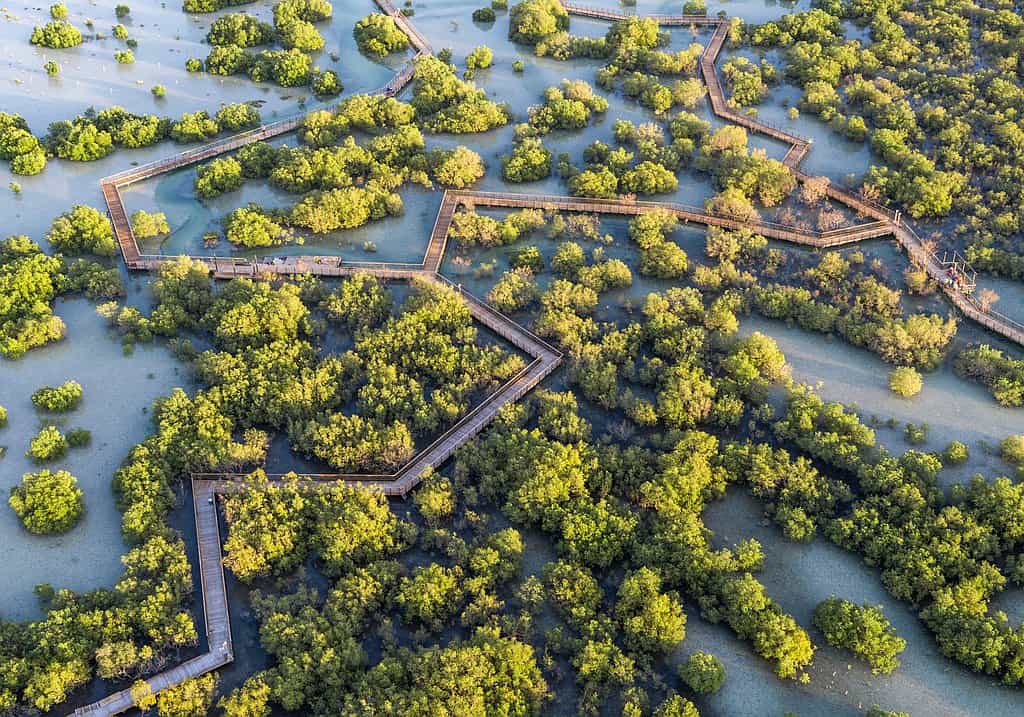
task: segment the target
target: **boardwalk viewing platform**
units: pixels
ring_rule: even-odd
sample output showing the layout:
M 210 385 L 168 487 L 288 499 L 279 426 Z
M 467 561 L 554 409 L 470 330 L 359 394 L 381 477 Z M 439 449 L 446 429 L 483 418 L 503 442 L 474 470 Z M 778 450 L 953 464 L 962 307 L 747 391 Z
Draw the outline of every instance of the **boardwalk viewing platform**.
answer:
M 453 218 L 458 207 L 527 208 L 633 216 L 659 209 L 670 211 L 682 221 L 731 229 L 747 229 L 769 238 L 817 248 L 834 247 L 892 234 L 913 262 L 925 268 L 957 309 L 969 318 L 1024 346 L 1024 325 L 988 308 L 945 282 L 943 264 L 899 214 L 849 190 L 829 184 L 824 194 L 869 219 L 863 223 L 823 232 L 765 221 L 748 221 L 681 204 L 619 199 L 597 199 L 557 195 L 462 191 L 444 192 L 422 263 L 350 262 L 335 256 L 241 257 L 191 257 L 204 263 L 216 278 L 263 278 L 301 274 L 337 277 L 363 272 L 388 280 L 423 278 L 451 286 L 462 295 L 474 319 L 531 357 L 530 362 L 393 475 L 332 474 L 312 475 L 314 487 L 339 483 L 376 490 L 392 496 L 406 496 L 420 481 L 425 471 L 441 466 L 462 445 L 481 432 L 506 404 L 519 400 L 560 366 L 562 355 L 542 339 L 439 274 Z M 204 616 L 209 652 L 146 679 L 153 694 L 229 663 L 233 658 L 228 601 L 225 587 L 216 495 L 245 488 L 237 474 L 209 474 L 193 476 L 193 492 Z M 304 118 L 298 115 L 109 176 L 100 182 L 122 256 L 129 270 L 154 270 L 177 257 L 140 253 L 119 189 L 123 187 L 299 128 Z M 729 33 L 729 19 L 702 15 L 654 15 L 660 25 L 715 27 L 699 63 L 714 113 L 723 119 L 791 145 L 781 161 L 801 183 L 815 179 L 797 168 L 811 148 L 810 140 L 736 111 L 727 103 L 715 64 Z M 412 80 L 415 59 L 432 51 L 430 44 L 389 0 L 375 0 L 409 37 L 417 55 L 375 94 L 396 95 Z M 129 689 L 73 711 L 74 717 L 111 716 L 130 710 L 135 704 Z M 630 16 L 621 12 L 562 3 L 571 15 L 614 21 Z

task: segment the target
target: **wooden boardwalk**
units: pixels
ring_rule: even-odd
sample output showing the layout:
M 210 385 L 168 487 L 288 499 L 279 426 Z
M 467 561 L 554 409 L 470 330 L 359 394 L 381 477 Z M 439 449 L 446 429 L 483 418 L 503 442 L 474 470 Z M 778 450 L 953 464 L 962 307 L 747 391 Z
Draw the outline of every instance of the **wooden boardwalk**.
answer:
M 823 232 L 763 221 L 749 221 L 712 213 L 704 209 L 683 204 L 621 199 L 602 199 L 559 195 L 483 192 L 449 191 L 442 201 L 474 207 L 530 208 L 605 214 L 636 215 L 658 210 L 667 210 L 683 221 L 735 230 L 746 229 L 770 238 L 820 248 L 834 247 L 894 233 L 894 225 L 890 222 L 878 220 Z
M 222 565 L 218 515 L 214 498 L 214 485 L 207 481 L 193 481 L 196 526 L 204 617 L 209 648 L 207 652 L 151 677 L 146 680 L 152 694 L 177 685 L 187 680 L 204 674 L 230 663 L 233 657 L 227 595 Z M 129 689 L 124 689 L 96 702 L 77 709 L 72 713 L 75 717 L 89 717 L 121 714 L 134 708 L 135 702 Z
M 874 237 L 892 234 L 914 263 L 924 268 L 939 285 L 952 304 L 966 316 L 1019 345 L 1024 345 L 1024 324 L 982 305 L 973 295 L 967 294 L 948 284 L 944 265 L 905 221 L 901 221 L 899 213 L 845 188 L 830 183 L 825 189 L 826 196 L 875 221 L 831 232 L 813 233 L 773 225 L 731 222 L 753 230 L 767 237 L 821 248 L 832 247 Z M 797 168 L 810 150 L 811 141 L 791 131 L 737 111 L 727 101 L 717 69 L 717 60 L 727 40 L 731 20 L 727 17 L 650 15 L 661 25 L 711 26 L 715 28 L 700 61 L 700 69 L 714 114 L 732 123 L 791 145 L 781 161 L 801 184 L 813 178 Z M 615 21 L 629 17 L 626 13 L 571 4 L 563 1 L 563 6 L 571 15 Z M 696 215 L 691 209 L 664 204 L 682 219 L 736 229 L 718 217 L 711 221 Z
M 558 195 L 452 191 L 444 193 L 422 263 L 348 262 L 334 256 L 256 257 L 198 257 L 217 278 L 264 278 L 300 274 L 346 276 L 363 272 L 388 280 L 407 280 L 419 277 L 453 286 L 462 295 L 474 319 L 531 357 L 530 363 L 399 470 L 389 475 L 337 474 L 311 475 L 315 486 L 346 485 L 377 490 L 391 496 L 406 496 L 420 481 L 425 471 L 439 467 L 494 419 L 502 407 L 523 397 L 560 366 L 562 355 L 544 341 L 439 274 L 454 213 L 460 205 L 634 215 L 661 209 L 670 211 L 683 221 L 731 229 L 747 229 L 770 238 L 823 249 L 892 234 L 914 262 L 925 268 L 963 315 L 1024 346 L 1024 325 L 980 305 L 975 298 L 946 285 L 943 265 L 911 228 L 891 210 L 843 188 L 829 185 L 825 194 L 870 219 L 864 223 L 824 232 L 764 221 L 744 221 L 682 204 L 614 199 L 577 198 Z M 204 616 L 209 651 L 146 680 L 153 694 L 232 662 L 233 654 L 216 503 L 216 495 L 245 488 L 238 474 L 205 474 L 192 477 Z M 154 270 L 175 257 L 141 254 L 119 191 L 121 187 L 237 149 L 248 144 L 292 132 L 302 124 L 303 115 L 270 124 L 110 176 L 100 182 L 122 256 L 129 270 Z M 791 145 L 782 160 L 800 183 L 813 179 L 797 168 L 808 152 L 812 142 L 789 131 L 735 111 L 726 101 L 715 63 L 728 35 L 729 19 L 702 15 L 653 15 L 660 25 L 715 27 L 714 33 L 699 62 L 714 113 L 723 119 Z M 408 35 L 417 55 L 375 94 L 395 96 L 412 80 L 416 58 L 432 52 L 430 44 L 389 0 L 376 0 L 378 6 Z M 118 715 L 135 706 L 128 689 L 73 711 L 76 717 Z M 629 17 L 626 13 L 562 3 L 570 14 L 613 21 Z
M 405 496 L 420 482 L 428 469 L 436 469 L 449 459 L 459 447 L 480 433 L 498 414 L 503 407 L 522 398 L 560 365 L 563 355 L 547 343 L 499 312 L 439 275 L 420 271 L 416 276 L 426 276 L 459 292 L 475 319 L 532 357 L 532 361 L 495 392 L 491 394 L 395 474 L 386 476 L 338 474 L 307 476 L 317 481 L 311 485 L 325 487 L 342 483 L 352 487 L 378 490 L 389 496 Z M 230 663 L 233 659 L 229 606 L 225 582 L 216 499 L 216 494 L 245 488 L 239 474 L 206 474 L 193 476 L 192 483 L 204 619 L 209 649 L 206 653 L 147 679 L 150 690 L 153 694 Z M 75 710 L 74 717 L 117 715 L 134 708 L 134 699 L 129 688 L 115 693 L 99 701 Z

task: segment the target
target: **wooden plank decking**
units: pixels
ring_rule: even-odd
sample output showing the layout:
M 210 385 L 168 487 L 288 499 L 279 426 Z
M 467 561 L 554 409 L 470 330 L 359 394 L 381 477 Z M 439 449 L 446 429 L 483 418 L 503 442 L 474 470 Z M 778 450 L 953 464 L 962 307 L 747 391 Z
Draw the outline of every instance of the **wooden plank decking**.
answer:
M 418 271 L 416 276 L 428 276 L 459 291 L 475 319 L 531 356 L 532 361 L 500 388 L 485 399 L 393 476 L 349 475 L 345 474 L 312 476 L 318 480 L 317 485 L 331 485 L 341 481 L 349 486 L 379 490 L 390 496 L 404 496 L 418 484 L 427 470 L 437 468 L 450 458 L 459 447 L 477 435 L 495 418 L 502 407 L 521 398 L 555 370 L 561 364 L 562 354 L 541 339 L 439 275 Z M 154 693 L 218 668 L 233 660 L 229 609 L 224 577 L 218 517 L 215 497 L 217 493 L 243 488 L 236 475 L 208 475 L 194 476 L 192 483 L 204 617 L 209 651 L 146 680 Z M 130 690 L 126 689 L 77 710 L 72 714 L 77 717 L 118 715 L 133 708 L 134 700 Z
M 980 305 L 975 298 L 946 285 L 943 266 L 912 229 L 890 210 L 848 190 L 829 185 L 825 194 L 870 219 L 866 222 L 822 233 L 765 221 L 744 221 L 680 204 L 612 199 L 575 198 L 556 195 L 450 191 L 444 193 L 422 263 L 416 264 L 348 262 L 332 256 L 272 257 L 253 258 L 199 257 L 217 278 L 258 278 L 309 273 L 324 276 L 347 276 L 362 271 L 384 279 L 405 280 L 420 277 L 450 285 L 461 293 L 475 319 L 531 357 L 530 363 L 393 475 L 332 474 L 313 476 L 321 487 L 339 482 L 403 497 L 418 484 L 427 469 L 440 467 L 458 448 L 485 428 L 504 406 L 523 397 L 560 366 L 562 355 L 541 339 L 439 274 L 454 213 L 459 205 L 541 209 L 634 215 L 662 208 L 672 212 L 683 221 L 731 229 L 748 229 L 770 238 L 825 249 L 892 233 L 914 262 L 925 268 L 963 315 L 1024 346 L 1024 325 Z M 154 693 L 230 663 L 233 653 L 215 495 L 245 488 L 236 474 L 207 474 L 192 477 L 204 616 L 209 651 L 146 680 Z M 122 255 L 129 269 L 154 270 L 173 257 L 141 254 L 119 191 L 121 187 L 298 129 L 304 119 L 298 116 L 270 124 L 107 177 L 100 183 Z M 654 15 L 660 25 L 715 27 L 715 31 L 699 63 L 714 114 L 748 129 L 791 144 L 782 161 L 801 183 L 812 178 L 797 168 L 810 149 L 811 142 L 791 132 L 733 110 L 726 101 L 715 63 L 728 35 L 729 19 L 700 15 Z M 375 0 L 408 36 L 417 55 L 375 94 L 396 95 L 411 81 L 416 57 L 433 52 L 429 43 L 389 0 Z M 117 715 L 134 707 L 130 691 L 125 690 L 74 711 L 76 717 Z M 626 13 L 563 3 L 569 14 L 613 21 L 628 17 Z
M 712 213 L 704 209 L 683 204 L 621 199 L 600 199 L 559 195 L 461 191 L 450 191 L 446 194 L 455 202 L 476 207 L 535 208 L 540 209 L 626 215 L 637 215 L 660 209 L 670 211 L 683 221 L 731 229 L 748 229 L 769 238 L 820 248 L 828 248 L 894 233 L 894 225 L 890 222 L 879 220 L 823 232 L 804 229 L 788 225 L 762 221 L 749 221 Z
M 213 496 L 214 484 L 208 481 L 193 481 L 193 488 L 203 607 L 209 650 L 205 653 L 146 679 L 152 694 L 199 676 L 230 663 L 233 658 L 227 596 L 221 560 L 221 547 L 217 511 Z M 74 711 L 74 717 L 87 717 L 117 715 L 132 709 L 136 704 L 129 688 L 110 695 L 102 700 L 82 707 Z
M 352 487 L 379 490 L 390 496 L 404 496 L 418 484 L 427 470 L 437 468 L 450 458 L 458 448 L 478 434 L 495 418 L 502 407 L 521 398 L 555 370 L 561 362 L 562 354 L 541 339 L 457 286 L 452 285 L 464 298 L 474 318 L 531 356 L 534 360 L 499 389 L 485 399 L 393 476 L 348 475 L 344 474 L 316 476 L 318 486 L 327 486 L 342 482 Z M 204 618 L 209 649 L 206 653 L 147 679 L 151 692 L 155 693 L 228 664 L 233 658 L 229 608 L 225 583 L 215 494 L 245 488 L 236 475 L 203 475 L 194 477 L 192 482 Z M 130 688 L 74 711 L 74 717 L 118 715 L 133 708 L 134 702 Z M 452 284 L 438 275 L 431 275 L 435 281 Z
M 1024 324 L 980 304 L 974 296 L 965 293 L 947 283 L 943 265 L 936 255 L 927 248 L 910 226 L 900 220 L 897 212 L 844 188 L 830 184 L 825 188 L 826 196 L 875 221 L 825 233 L 813 233 L 765 225 L 741 224 L 767 237 L 821 248 L 838 246 L 870 238 L 892 234 L 913 262 L 923 267 L 939 285 L 946 296 L 964 315 L 1017 344 L 1024 345 Z M 728 36 L 730 18 L 680 15 L 675 17 L 651 16 L 662 25 L 694 25 L 711 26 L 715 29 L 701 57 L 700 70 L 706 86 L 713 112 L 723 119 L 790 145 L 782 161 L 798 181 L 803 182 L 813 178 L 797 168 L 810 149 L 811 141 L 793 132 L 736 111 L 728 104 L 717 70 L 717 60 Z M 562 1 L 563 7 L 572 15 L 615 21 L 629 17 L 624 13 L 572 4 Z M 736 228 L 720 218 L 712 220 L 695 215 L 691 208 L 670 207 L 681 219 L 731 228 Z

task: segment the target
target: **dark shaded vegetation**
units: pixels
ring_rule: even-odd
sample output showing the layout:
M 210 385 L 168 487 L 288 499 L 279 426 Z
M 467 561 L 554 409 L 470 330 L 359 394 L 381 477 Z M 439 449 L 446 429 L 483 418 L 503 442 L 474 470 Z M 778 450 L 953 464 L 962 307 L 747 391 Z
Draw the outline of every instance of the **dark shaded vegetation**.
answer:
M 1024 361 L 1007 355 L 1002 351 L 986 345 L 981 345 L 976 347 L 962 351 L 957 357 L 954 365 L 959 374 L 980 382 L 988 387 L 996 401 L 1005 406 L 1018 407 L 1024 405 Z

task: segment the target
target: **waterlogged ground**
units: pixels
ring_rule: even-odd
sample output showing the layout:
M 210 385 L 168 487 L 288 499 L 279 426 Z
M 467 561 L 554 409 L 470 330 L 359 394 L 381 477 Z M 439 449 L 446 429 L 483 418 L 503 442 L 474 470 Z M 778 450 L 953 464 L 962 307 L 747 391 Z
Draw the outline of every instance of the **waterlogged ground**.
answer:
M 833 593 L 853 600 L 879 603 L 908 644 L 900 671 L 879 678 L 834 649 L 819 647 L 809 686 L 777 680 L 762 660 L 725 628 L 707 624 L 690 605 L 687 638 L 671 659 L 678 662 L 697 649 L 718 653 L 731 675 L 721 693 L 698 701 L 703 715 L 859 715 L 873 703 L 915 714 L 1008 716 L 1024 711 L 1024 698 L 945 660 L 911 609 L 887 596 L 874 570 L 820 538 L 806 545 L 787 542 L 776 528 L 762 524 L 761 507 L 744 493 L 734 490 L 705 516 L 720 545 L 755 536 L 765 546 L 765 567 L 760 576 L 772 596 L 807 628 L 816 602 Z M 142 346 L 126 357 L 87 301 L 60 302 L 55 310 L 69 324 L 68 338 L 13 362 L 0 361 L 0 402 L 11 414 L 0 440 L 9 450 L 0 461 L 0 497 L 32 466 L 22 454 L 40 422 L 28 398 L 37 386 L 75 379 L 85 387 L 85 401 L 64 425 L 91 429 L 94 443 L 58 464 L 78 476 L 88 508 L 82 523 L 62 538 L 35 538 L 22 531 L 11 511 L 0 505 L 0 616 L 25 619 L 38 615 L 31 588 L 40 581 L 82 590 L 112 584 L 120 572 L 118 557 L 124 550 L 109 480 L 127 450 L 150 432 L 146 413 L 152 399 L 188 382 L 184 368 L 163 348 Z M 8 67 L 0 87 L 0 109 L 21 113 L 39 135 L 50 121 L 118 104 L 132 111 L 174 116 L 201 109 L 213 112 L 224 102 L 259 101 L 265 119 L 293 115 L 306 91 L 184 72 L 186 58 L 206 56 L 205 33 L 215 16 L 186 16 L 174 2 L 136 2 L 124 23 L 138 43 L 134 65 L 118 66 L 112 54 L 125 45 L 109 36 L 69 50 L 43 50 L 27 43 L 33 26 L 50 20 L 45 7 L 8 6 L 0 14 L 0 55 Z M 904 450 L 903 423 L 929 423 L 927 450 L 937 450 L 955 438 L 971 448 L 970 462 L 940 475 L 946 486 L 980 472 L 990 477 L 1008 472 L 991 447 L 1024 424 L 1022 412 L 999 408 L 982 387 L 959 379 L 947 363 L 926 377 L 921 394 L 908 402 L 897 398 L 886 387 L 887 365 L 868 352 L 781 323 L 748 316 L 740 332 L 760 331 L 774 337 L 789 359 L 795 379 L 817 385 L 824 398 L 855 404 L 863 418 L 897 419 L 897 428 L 877 427 L 878 441 L 893 451 Z M 469 17 L 481 0 L 416 0 L 414 22 L 436 48 L 449 47 L 458 66 L 475 46 L 485 44 L 494 49 L 495 67 L 477 72 L 476 80 L 492 97 L 508 102 L 518 122 L 547 88 L 565 78 L 593 80 L 600 61 L 559 62 L 508 43 L 506 12 L 492 24 L 476 24 Z M 51 161 L 43 175 L 22 179 L 20 196 L 2 189 L 13 177 L 0 166 L 0 209 L 7 233 L 23 233 L 40 241 L 53 217 L 75 203 L 103 206 L 97 182 L 104 175 L 177 152 L 180 146 L 169 142 L 142 150 L 120 150 L 98 163 Z M 268 206 L 289 206 L 296 198 L 259 182 L 204 204 L 192 198 L 193 168 L 188 168 L 130 188 L 125 194 L 127 208 L 166 211 L 173 233 L 165 242 L 144 246 L 144 252 L 236 254 L 229 245 L 204 249 L 201 238 L 232 209 L 254 200 Z M 406 213 L 356 230 L 274 250 L 276 254 L 335 253 L 353 260 L 419 261 L 441 197 L 420 187 L 402 189 Z M 813 116 L 789 120 L 785 109 L 796 101 L 797 89 L 783 83 L 759 109 L 759 116 L 815 140 L 803 168 L 841 182 L 864 173 L 872 160 L 864 146 L 837 138 Z M 408 55 L 379 64 L 355 51 L 351 25 L 374 8 L 370 0 L 335 0 L 335 18 L 320 28 L 328 43 L 316 62 L 339 73 L 349 94 L 382 86 Z M 430 146 L 465 144 L 480 152 L 490 167 L 480 189 L 565 193 L 560 178 L 513 186 L 500 180 L 500 157 L 511 149 L 512 126 L 485 135 L 428 137 Z M 544 144 L 581 162 L 583 149 L 594 140 L 611 141 L 613 120 L 654 121 L 654 115 L 622 96 L 601 92 L 610 101 L 608 113 L 579 134 L 552 133 Z M 450 254 L 444 271 L 482 296 L 508 265 L 507 248 Z M 267 663 L 241 593 L 233 583 L 235 640 L 242 658 L 224 674 L 228 689 Z M 709 14 L 724 11 L 759 23 L 811 4 L 741 1 L 709 3 Z M 620 319 L 648 293 L 668 285 L 636 278 L 631 288 L 601 296 L 600 319 Z M 96 31 L 110 36 L 116 0 L 70 1 L 70 20 L 88 34 L 85 19 L 92 17 Z M 715 192 L 705 176 L 683 171 L 678 190 L 663 200 L 699 205 Z M 1024 291 L 1020 283 L 984 279 L 1002 297 L 996 308 L 1012 316 L 1024 317 Z M 635 261 L 622 219 L 608 219 L 601 230 L 616 236 L 605 256 Z M 906 261 L 890 242 L 876 241 L 865 247 L 868 257 L 884 260 L 896 278 Z M 703 229 L 687 226 L 673 237 L 694 260 L 702 261 Z M 1011 589 L 994 602 L 1016 623 L 1024 619 L 1024 593 Z M 962 323 L 954 350 L 977 340 L 1005 346 L 969 323 Z M 277 469 L 303 468 L 278 440 L 270 454 Z M 542 539 L 530 535 L 530 572 L 551 558 Z M 678 13 L 679 2 L 640 0 L 639 13 Z M 573 18 L 571 32 L 593 36 L 604 34 L 605 24 Z M 146 276 L 126 277 L 133 303 L 144 305 Z M 193 549 L 191 511 L 185 506 L 173 518 Z M 673 31 L 673 49 L 708 38 L 681 27 Z M 750 144 L 781 158 L 784 145 L 752 136 Z M 51 57 L 63 67 L 58 79 L 47 78 L 41 67 Z M 268 19 L 273 2 L 262 0 L 244 8 Z M 574 697 L 569 692 L 553 712 L 571 714 Z M 549 257 L 556 244 L 541 237 L 532 240 Z M 483 262 L 496 263 L 492 276 L 473 276 Z M 157 101 L 149 90 L 163 83 L 168 95 Z M 696 112 L 718 126 L 705 101 Z M 525 73 L 512 73 L 511 63 L 523 59 Z M 613 0 L 591 0 L 594 5 L 619 7 Z M 849 25 L 848 36 L 859 37 L 864 31 Z M 922 303 L 932 310 L 942 305 L 931 298 Z M 307 96 L 306 109 L 324 105 Z M 561 387 L 561 374 L 548 383 Z
M 244 77 L 223 77 L 184 71 L 188 57 L 205 58 L 210 49 L 204 38 L 213 21 L 225 12 L 193 16 L 180 11 L 179 0 L 128 3 L 133 12 L 121 21 L 137 44 L 134 64 L 120 65 L 113 59 L 114 52 L 127 46 L 112 36 L 111 29 L 118 21 L 113 9 L 121 0 L 67 0 L 68 20 L 82 31 L 87 41 L 75 48 L 56 50 L 32 46 L 29 42 L 33 27 L 49 22 L 48 3 L 5 5 L 0 11 L 0 59 L 6 67 L 0 86 L 0 110 L 22 114 L 35 134 L 42 135 L 50 122 L 72 118 L 91 107 L 100 110 L 117 104 L 132 112 L 178 118 L 182 113 L 205 110 L 213 114 L 223 103 L 258 102 L 265 121 L 299 112 L 298 102 L 304 99 L 307 110 L 322 106 L 305 88 L 281 88 L 269 83 L 256 84 Z M 0 215 L 15 219 L 18 231 L 40 238 L 55 214 L 74 203 L 100 204 L 99 179 L 136 163 L 144 163 L 181 151 L 181 146 L 169 141 L 139 150 L 120 150 L 97 162 L 77 163 L 51 159 L 46 170 L 33 178 L 12 176 L 5 162 L 0 162 Z M 352 30 L 354 23 L 377 7 L 369 0 L 335 2 L 333 20 L 318 25 L 327 44 L 313 59 L 321 69 L 333 69 L 341 78 L 347 93 L 372 90 L 386 83 L 403 59 L 397 56 L 385 63 L 371 61 L 356 51 Z M 273 0 L 258 0 L 244 8 L 267 22 L 272 19 Z M 62 68 L 57 78 L 48 77 L 42 66 L 53 58 Z M 19 197 L 4 189 L 12 179 L 24 187 Z M 150 89 L 159 83 L 166 88 L 165 98 L 155 98 Z M 91 17 L 94 26 L 91 30 L 85 23 Z M 104 39 L 93 39 L 95 32 L 104 35 Z M 332 53 L 342 58 L 335 63 Z
M 722 658 L 729 676 L 721 692 L 705 701 L 701 715 L 777 715 L 789 710 L 804 717 L 831 715 L 849 717 L 862 714 L 873 704 L 918 715 L 1007 717 L 1020 714 L 1024 703 L 1019 691 L 1007 689 L 944 658 L 912 609 L 887 594 L 876 572 L 863 564 L 856 555 L 844 551 L 820 537 L 806 544 L 788 542 L 777 527 L 764 523 L 759 503 L 737 488 L 705 511 L 705 523 L 715 534 L 715 546 L 726 546 L 751 537 L 761 542 L 765 553 L 764 567 L 757 576 L 780 606 L 808 630 L 817 647 L 808 686 L 777 680 L 768 666 L 720 625 L 710 625 L 700 619 L 696 609 L 688 610 L 687 638 L 677 652 L 684 657 L 697 649 L 711 650 Z M 877 676 L 847 653 L 830 648 L 810 622 L 817 603 L 833 594 L 860 603 L 880 604 L 898 634 L 908 642 L 900 658 L 903 665 L 890 676 Z
M 39 614 L 32 590 L 37 583 L 50 582 L 56 588 L 83 590 L 112 585 L 120 573 L 120 556 L 126 549 L 120 535 L 120 515 L 114 503 L 109 480 L 129 449 L 149 434 L 148 409 L 153 400 L 179 386 L 189 387 L 183 367 L 163 346 L 139 346 L 131 356 L 125 356 L 118 341 L 110 339 L 106 325 L 89 301 L 74 300 L 57 303 L 56 312 L 68 326 L 67 339 L 36 350 L 18 362 L 0 361 L 0 404 L 8 409 L 8 425 L 0 430 L 0 444 L 8 448 L 0 463 L 0 495 L 4 498 L 0 513 L 0 574 L 4 588 L 0 592 L 0 616 L 7 619 L 31 619 Z M 70 450 L 65 459 L 46 464 L 50 470 L 65 469 L 75 475 L 84 494 L 86 512 L 80 523 L 65 535 L 54 537 L 31 536 L 5 504 L 10 488 L 18 484 L 23 473 L 40 469 L 25 454 L 30 438 L 40 429 L 44 415 L 36 412 L 30 400 L 31 392 L 43 385 L 56 386 L 70 378 L 83 385 L 84 400 L 77 409 L 56 419 L 62 429 L 81 427 L 92 430 L 92 442 L 88 447 Z

